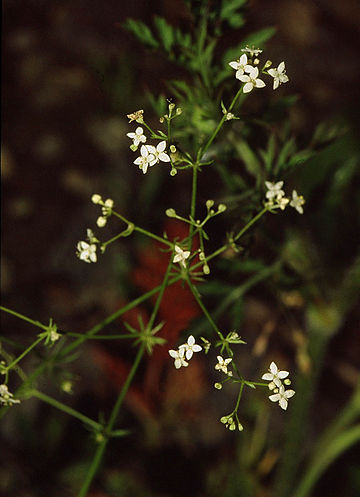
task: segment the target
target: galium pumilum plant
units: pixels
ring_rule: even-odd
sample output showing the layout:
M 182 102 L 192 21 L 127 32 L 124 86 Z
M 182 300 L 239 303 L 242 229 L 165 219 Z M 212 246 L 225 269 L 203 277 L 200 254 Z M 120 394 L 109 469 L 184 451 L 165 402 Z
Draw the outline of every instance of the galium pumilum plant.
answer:
M 223 234 L 224 241 L 215 250 L 207 251 L 209 237 L 205 229 L 213 218 L 227 215 L 227 203 L 210 200 L 199 206 L 198 195 L 199 182 L 208 169 L 216 167 L 217 158 L 214 152 L 219 141 L 221 150 L 226 140 L 225 128 L 242 119 L 242 107 L 247 97 L 256 98 L 256 94 L 268 85 L 274 91 L 289 81 L 283 60 L 276 65 L 263 57 L 264 49 L 244 43 L 237 51 L 235 58 L 230 57 L 216 75 L 211 65 L 219 29 L 211 34 L 209 27 L 210 11 L 202 11 L 193 47 L 189 41 L 188 35 L 170 28 L 166 21 L 155 18 L 163 47 L 172 60 L 176 42 L 180 48 L 180 63 L 188 64 L 196 74 L 193 87 L 177 82 L 169 83 L 176 100 L 152 99 L 155 108 L 165 111 L 157 116 L 160 130 L 155 128 L 143 109 L 128 113 L 130 148 L 134 156 L 132 167 L 138 167 L 139 181 L 145 181 L 155 168 L 161 168 L 162 174 L 169 174 L 175 182 L 178 175 L 191 173 L 188 212 L 177 213 L 170 201 L 164 215 L 186 224 L 188 231 L 186 238 L 170 240 L 165 232 L 160 235 L 140 226 L 116 210 L 116 199 L 105 199 L 98 193 L 92 194 L 91 201 L 99 210 L 95 225 L 101 230 L 108 222 L 120 227 L 118 234 L 107 240 L 101 240 L 101 233 L 87 227 L 86 240 L 77 242 L 76 253 L 81 262 L 100 264 L 106 250 L 136 232 L 159 243 L 168 255 L 168 265 L 161 284 L 122 307 L 83 334 L 59 329 L 51 318 L 48 326 L 3 306 L 2 310 L 40 329 L 32 344 L 16 357 L 1 346 L 0 383 L 0 399 L 3 415 L 10 407 L 19 409 L 20 402 L 32 396 L 82 421 L 92 432 L 97 445 L 86 478 L 77 496 L 85 497 L 99 467 L 110 439 L 127 435 L 127 430 L 116 425 L 126 395 L 145 353 L 151 354 L 155 346 L 166 346 L 166 340 L 158 334 L 164 324 L 158 320 L 158 311 L 166 288 L 179 280 L 187 285 L 207 321 L 203 336 L 195 338 L 190 328 L 186 341 L 168 352 L 176 369 L 187 367 L 195 354 L 205 353 L 209 366 L 219 376 L 213 387 L 220 391 L 225 384 L 233 384 L 237 390 L 232 411 L 223 415 L 219 421 L 231 431 L 244 429 L 241 419 L 241 401 L 244 391 L 262 388 L 270 394 L 269 399 L 285 411 L 293 394 L 288 372 L 281 370 L 273 360 L 268 369 L 255 380 L 245 378 L 237 361 L 237 347 L 246 345 L 237 330 L 221 330 L 201 294 L 201 282 L 211 277 L 211 265 L 228 251 L 236 255 L 240 250 L 241 239 L 264 217 L 292 208 L 303 215 L 304 198 L 294 189 L 289 197 L 285 194 L 284 180 L 275 176 L 265 151 L 264 158 L 267 175 L 262 183 L 258 182 L 254 203 L 257 208 L 241 228 Z M 133 363 L 107 421 L 97 421 L 36 389 L 36 380 L 50 366 L 67 361 L 84 342 L 91 339 L 116 340 L 131 340 L 139 347 Z M 149 320 L 145 323 L 139 316 L 137 329 L 124 321 L 124 333 L 101 335 L 101 331 L 116 319 L 153 296 L 157 296 Z M 25 373 L 20 363 L 36 347 L 47 346 L 48 352 L 42 363 L 30 374 Z M 153 37 L 150 30 L 136 21 L 130 20 L 127 27 L 155 49 L 159 44 Z M 212 83 L 215 75 L 216 85 L 231 81 L 232 95 L 227 102 L 215 95 Z M 204 114 L 200 112 L 197 121 L 193 114 L 189 116 L 193 97 L 206 94 Z M 242 17 L 236 18 L 230 2 L 222 2 L 230 8 L 221 10 L 222 22 L 232 22 L 236 28 Z M 9 389 L 10 373 L 16 373 L 23 382 L 14 395 Z M 210 101 L 211 107 L 219 109 L 217 123 L 206 117 L 206 107 Z M 62 385 L 63 391 L 72 391 L 71 380 L 67 379 Z M 216 363 L 212 363 L 207 354 L 213 348 L 216 352 Z M 272 34 L 268 32 L 257 37 L 264 42 Z M 236 9 L 245 2 L 237 2 Z M 199 248 L 194 249 L 196 238 Z

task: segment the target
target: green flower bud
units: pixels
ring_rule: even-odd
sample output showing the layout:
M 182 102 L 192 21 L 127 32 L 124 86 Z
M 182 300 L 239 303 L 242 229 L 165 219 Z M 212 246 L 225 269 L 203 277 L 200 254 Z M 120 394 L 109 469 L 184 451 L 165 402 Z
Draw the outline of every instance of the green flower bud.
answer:
M 216 389 L 221 390 L 222 388 L 222 384 L 220 383 L 215 383 L 214 386 Z
M 175 217 L 176 215 L 176 211 L 172 208 L 170 208 L 166 210 L 166 215 L 171 218 Z

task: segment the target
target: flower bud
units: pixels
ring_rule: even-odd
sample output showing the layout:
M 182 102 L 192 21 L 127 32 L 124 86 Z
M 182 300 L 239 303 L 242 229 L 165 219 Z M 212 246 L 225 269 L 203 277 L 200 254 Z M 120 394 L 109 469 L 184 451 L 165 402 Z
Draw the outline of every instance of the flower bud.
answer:
M 210 273 L 210 269 L 208 265 L 206 264 L 204 264 L 203 269 L 203 273 L 207 275 Z
M 171 111 L 175 108 L 175 104 L 174 103 L 170 103 L 169 106 L 169 111 Z
M 208 210 L 212 208 L 211 207 L 214 205 L 214 201 L 212 200 L 207 200 L 206 202 L 206 206 Z
M 214 384 L 214 387 L 219 390 L 223 389 L 222 388 L 222 384 L 217 382 L 217 383 Z
M 176 151 L 177 150 L 175 145 L 170 145 L 170 151 L 171 153 L 175 153 Z
M 172 208 L 170 208 L 166 210 L 166 215 L 171 218 L 175 217 L 176 215 L 176 211 Z
M 176 110 L 176 114 L 179 115 L 183 114 L 182 113 L 182 110 L 179 106 Z
M 98 227 L 100 227 L 100 228 L 105 226 L 107 222 L 107 219 L 105 217 L 102 216 L 98 217 L 98 218 L 96 222 Z
M 93 194 L 91 198 L 91 201 L 95 204 L 97 204 L 102 201 L 102 197 L 98 194 Z
M 171 168 L 170 174 L 171 176 L 175 176 L 177 173 L 177 171 L 174 167 L 172 170 Z
M 224 204 L 219 204 L 218 208 L 218 212 L 220 213 L 225 211 L 227 208 L 228 207 Z

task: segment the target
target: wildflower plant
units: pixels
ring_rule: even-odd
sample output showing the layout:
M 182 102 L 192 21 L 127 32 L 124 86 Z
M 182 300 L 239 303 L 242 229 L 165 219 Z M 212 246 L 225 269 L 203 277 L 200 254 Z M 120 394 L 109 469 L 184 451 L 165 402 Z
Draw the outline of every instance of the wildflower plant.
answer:
M 96 234 L 88 227 L 86 240 L 77 241 L 74 253 L 81 262 L 100 264 L 105 251 L 127 242 L 126 238 L 136 233 L 155 241 L 167 255 L 167 267 L 160 285 L 123 306 L 84 333 L 77 333 L 58 328 L 51 319 L 48 326 L 3 306 L 2 310 L 42 330 L 21 354 L 14 358 L 2 348 L 0 352 L 4 361 L 1 366 L 0 401 L 5 408 L 33 396 L 80 420 L 94 432 L 97 445 L 86 479 L 78 493 L 79 497 L 86 496 L 110 439 L 127 435 L 127 430 L 117 426 L 120 409 L 145 353 L 151 355 L 156 347 L 167 347 L 169 362 L 182 374 L 182 368 L 191 368 L 193 361 L 202 360 L 208 365 L 209 377 L 216 377 L 215 390 L 231 385 L 237 390 L 232 412 L 222 416 L 219 422 L 231 431 L 246 431 L 246 422 L 242 419 L 241 400 L 245 389 L 252 393 L 262 390 L 263 395 L 286 411 L 296 391 L 285 388 L 290 384 L 287 371 L 283 371 L 272 360 L 268 372 L 262 373 L 264 365 L 259 362 L 257 377 L 249 379 L 244 377 L 239 359 L 239 346 L 248 347 L 237 331 L 222 331 L 206 302 L 206 296 L 202 292 L 211 279 L 211 272 L 219 260 L 224 262 L 241 260 L 244 248 L 242 244 L 248 233 L 255 230 L 260 221 L 265 224 L 273 214 L 282 214 L 271 220 L 280 225 L 287 222 L 288 214 L 297 213 L 306 216 L 304 197 L 295 190 L 288 196 L 291 170 L 312 153 L 311 146 L 299 151 L 293 139 L 281 141 L 270 131 L 261 148 L 252 146 L 250 140 L 253 124 L 245 109 L 247 99 L 257 99 L 262 91 L 271 100 L 272 90 L 285 93 L 291 84 L 281 53 L 275 66 L 266 57 L 266 41 L 274 34 L 271 28 L 255 33 L 217 58 L 215 49 L 222 31 L 243 26 L 242 2 L 226 0 L 206 11 L 191 7 L 196 29 L 192 32 L 186 32 L 172 26 L 163 18 L 155 17 L 151 28 L 140 21 L 129 19 L 124 27 L 152 50 L 160 50 L 171 62 L 187 68 L 191 78 L 168 81 L 168 96 L 149 96 L 153 109 L 128 110 L 128 130 L 125 135 L 131 140 L 129 168 L 137 167 L 138 183 L 147 182 L 154 169 L 176 182 L 181 175 L 189 186 L 189 205 L 183 205 L 179 214 L 173 198 L 167 198 L 168 205 L 162 218 L 172 218 L 187 227 L 187 237 L 170 239 L 166 232 L 160 235 L 126 218 L 117 208 L 119 198 L 104 198 L 95 192 L 89 200 L 101 211 L 94 214 L 94 224 L 98 229 Z M 39 343 L 48 346 L 47 362 L 59 364 L 68 358 L 88 340 L 97 338 L 102 330 L 125 313 L 155 296 L 155 301 L 148 322 L 138 317 L 138 328 L 124 321 L 122 334 L 106 338 L 131 340 L 137 348 L 137 354 L 108 420 L 99 422 L 46 395 L 35 387 L 34 380 L 43 373 L 44 367 L 40 366 L 28 376 L 18 365 Z M 166 288 L 180 281 L 189 289 L 204 318 L 201 331 L 190 328 L 183 332 L 182 342 L 178 347 L 161 336 L 163 324 L 159 319 L 159 309 Z M 210 199 L 202 202 L 198 187 L 209 171 L 215 171 L 222 186 L 206 192 Z M 18 393 L 11 394 L 8 387 L 10 373 L 16 373 L 23 383 Z M 251 179 L 247 182 L 235 171 L 231 171 L 230 155 L 235 158 Z M 107 240 L 102 240 L 101 229 L 109 223 L 119 233 Z M 279 271 L 282 262 L 276 261 L 260 275 L 264 279 Z M 225 224 L 220 235 L 209 242 L 214 221 Z M 66 377 L 61 384 L 64 391 L 72 392 L 72 381 Z

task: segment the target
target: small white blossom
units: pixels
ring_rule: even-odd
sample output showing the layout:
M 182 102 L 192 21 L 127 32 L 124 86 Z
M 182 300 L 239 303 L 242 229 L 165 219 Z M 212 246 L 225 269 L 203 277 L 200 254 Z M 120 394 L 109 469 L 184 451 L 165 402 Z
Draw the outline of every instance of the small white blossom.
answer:
M 79 258 L 81 260 L 88 263 L 95 262 L 93 263 L 97 262 L 96 245 L 92 243 L 88 243 L 84 241 L 79 241 L 77 245 L 77 250 L 76 254 Z
M 289 81 L 289 79 L 285 72 L 285 63 L 281 62 L 276 69 L 273 68 L 268 70 L 268 74 L 274 78 L 273 87 L 274 90 L 278 88 L 280 84 L 285 83 Z
M 135 120 L 137 122 L 143 122 L 143 115 L 144 111 L 143 110 L 139 110 L 132 113 L 127 115 L 127 116 L 129 119 L 129 123 L 130 123 Z
M 104 202 L 100 196 L 95 195 L 94 194 L 92 198 L 93 202 L 102 206 L 102 216 L 99 216 L 96 222 L 98 227 L 102 228 L 106 225 L 108 217 L 110 217 L 112 213 L 112 209 L 114 205 L 114 201 L 113 200 L 109 198 Z M 94 201 L 94 196 L 95 198 L 96 201 Z
M 176 254 L 174 255 L 173 262 L 175 263 L 179 262 L 185 269 L 186 267 L 186 260 L 190 255 L 190 251 L 185 251 L 181 249 L 182 248 L 177 245 L 175 245 L 175 250 Z
M 303 208 L 302 206 L 304 205 L 305 201 L 302 195 L 298 195 L 296 191 L 294 190 L 293 189 L 292 195 L 292 199 L 290 203 L 290 206 L 294 207 L 300 214 L 303 214 Z
M 222 371 L 226 374 L 230 376 L 232 376 L 232 372 L 227 369 L 228 364 L 232 361 L 232 358 L 229 358 L 225 359 L 221 356 L 217 356 L 218 363 L 215 365 L 215 369 L 218 370 Z
M 13 393 L 9 392 L 8 388 L 6 384 L 1 384 L 0 387 L 0 404 L 2 404 L 6 406 L 10 406 L 16 403 L 20 403 L 20 400 L 16 399 L 13 398 Z
M 187 360 L 190 360 L 193 355 L 194 352 L 199 352 L 203 349 L 202 348 L 201 346 L 195 343 L 195 339 L 191 334 L 188 339 L 186 344 L 180 345 L 179 350 L 183 349 L 187 352 L 185 352 L 185 356 Z
M 166 146 L 166 142 L 167 141 L 163 140 L 155 147 L 152 145 L 146 145 L 146 147 L 149 153 L 153 155 L 155 159 L 155 163 L 158 163 L 159 161 L 166 162 L 170 162 L 170 158 L 168 154 L 165 152 Z
M 246 47 L 243 49 L 240 50 L 243 52 L 248 53 L 250 57 L 257 56 L 261 53 L 263 52 L 263 50 L 254 48 L 254 46 L 250 47 L 247 44 Z
M 285 387 L 282 385 L 280 385 L 278 393 L 269 396 L 269 399 L 273 402 L 279 402 L 279 406 L 284 410 L 286 410 L 288 405 L 288 399 L 292 397 L 295 393 L 295 391 L 293 390 L 285 390 Z
M 170 356 L 173 358 L 174 358 L 174 365 L 176 369 L 178 369 L 183 366 L 183 367 L 187 367 L 188 366 L 188 362 L 185 361 L 184 356 L 185 352 L 184 348 L 179 348 L 179 350 L 170 350 L 168 351 Z
M 247 56 L 246 54 L 242 54 L 240 58 L 238 60 L 229 62 L 230 67 L 237 71 L 236 72 L 235 76 L 238 80 L 245 72 L 250 72 L 252 68 L 252 66 L 247 63 Z
M 141 127 L 137 127 L 135 131 L 136 132 L 128 133 L 127 132 L 127 136 L 133 140 L 133 145 L 136 147 L 138 147 L 140 143 L 145 143 L 147 139 L 143 132 L 143 128 Z
M 278 387 L 282 386 L 282 382 L 281 380 L 288 377 L 289 373 L 290 372 L 284 371 L 280 371 L 277 366 L 274 362 L 271 362 L 269 369 L 269 372 L 264 374 L 261 378 L 265 380 L 273 383 Z M 271 384 L 270 382 L 269 387 L 269 389 Z
M 250 70 L 248 75 L 244 74 L 238 78 L 241 82 L 245 83 L 244 87 L 243 88 L 243 93 L 248 93 L 253 90 L 254 87 L 259 88 L 265 87 L 265 82 L 258 78 L 259 72 L 259 71 L 257 67 L 251 67 L 251 70 Z
M 285 194 L 285 193 L 282 189 L 284 182 L 280 181 L 276 183 L 268 182 L 270 181 L 265 181 L 265 184 L 268 190 L 266 193 L 266 198 L 270 200 L 277 199 L 275 200 L 280 200 Z
M 98 194 L 93 194 L 91 198 L 91 201 L 95 204 L 100 204 L 98 203 L 102 202 L 102 197 Z
M 134 162 L 134 164 L 138 165 L 144 174 L 147 172 L 148 166 L 153 166 L 157 161 L 154 155 L 148 150 L 147 146 L 143 145 L 142 145 L 140 149 L 140 154 L 141 154 Z

